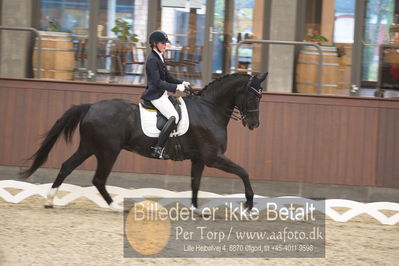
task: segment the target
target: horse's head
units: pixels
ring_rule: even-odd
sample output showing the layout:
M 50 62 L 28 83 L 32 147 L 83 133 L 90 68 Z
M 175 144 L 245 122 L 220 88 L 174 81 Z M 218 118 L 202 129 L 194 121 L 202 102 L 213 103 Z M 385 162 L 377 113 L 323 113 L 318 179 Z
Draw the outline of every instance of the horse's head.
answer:
M 251 131 L 259 126 L 259 105 L 262 94 L 263 89 L 260 84 L 266 79 L 268 73 L 264 73 L 257 76 L 251 76 L 246 85 L 245 89 L 239 95 L 236 100 L 236 104 L 241 114 L 242 118 L 242 122 L 244 126 L 248 126 Z

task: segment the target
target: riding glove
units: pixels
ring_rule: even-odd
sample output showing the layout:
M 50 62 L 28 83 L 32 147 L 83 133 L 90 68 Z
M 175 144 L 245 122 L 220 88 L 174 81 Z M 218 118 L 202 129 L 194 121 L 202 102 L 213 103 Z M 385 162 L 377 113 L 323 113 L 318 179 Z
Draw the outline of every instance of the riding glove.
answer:
M 176 90 L 183 92 L 185 91 L 186 87 L 182 84 L 178 84 Z
M 191 86 L 190 82 L 184 81 L 181 83 L 186 87 L 187 87 Z

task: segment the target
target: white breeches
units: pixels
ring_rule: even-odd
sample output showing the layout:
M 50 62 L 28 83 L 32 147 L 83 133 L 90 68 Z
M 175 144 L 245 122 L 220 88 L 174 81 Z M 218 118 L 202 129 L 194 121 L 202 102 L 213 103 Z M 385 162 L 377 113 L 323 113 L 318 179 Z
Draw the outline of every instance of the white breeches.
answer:
M 151 103 L 168 119 L 173 116 L 175 117 L 175 121 L 177 125 L 179 121 L 179 116 L 176 110 L 173 105 L 168 98 L 168 95 L 166 90 L 165 93 L 159 98 L 155 100 L 152 100 Z

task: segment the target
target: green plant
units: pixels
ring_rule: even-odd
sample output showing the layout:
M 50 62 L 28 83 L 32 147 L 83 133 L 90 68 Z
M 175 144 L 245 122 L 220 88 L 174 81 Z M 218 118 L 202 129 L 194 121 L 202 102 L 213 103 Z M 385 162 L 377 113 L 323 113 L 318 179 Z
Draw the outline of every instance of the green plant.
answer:
M 131 26 L 128 22 L 121 18 L 117 18 L 115 21 L 115 27 L 112 28 L 112 30 L 119 40 L 123 42 L 138 42 L 137 34 L 131 32 L 131 30 L 132 24 Z
M 321 43 L 324 42 L 328 42 L 329 40 L 327 38 L 320 34 L 314 34 L 314 38 L 317 42 Z
M 54 20 L 49 20 L 48 23 L 49 24 L 48 29 L 49 31 L 58 32 L 60 31 L 58 25 L 58 23 Z

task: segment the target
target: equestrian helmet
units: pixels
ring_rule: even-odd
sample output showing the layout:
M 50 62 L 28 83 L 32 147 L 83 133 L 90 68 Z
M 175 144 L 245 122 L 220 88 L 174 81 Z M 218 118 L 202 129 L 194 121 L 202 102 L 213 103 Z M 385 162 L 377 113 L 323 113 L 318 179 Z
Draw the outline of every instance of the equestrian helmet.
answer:
M 170 42 L 167 35 L 164 31 L 158 30 L 154 30 L 149 36 L 149 44 L 152 44 L 153 42 L 170 43 Z

